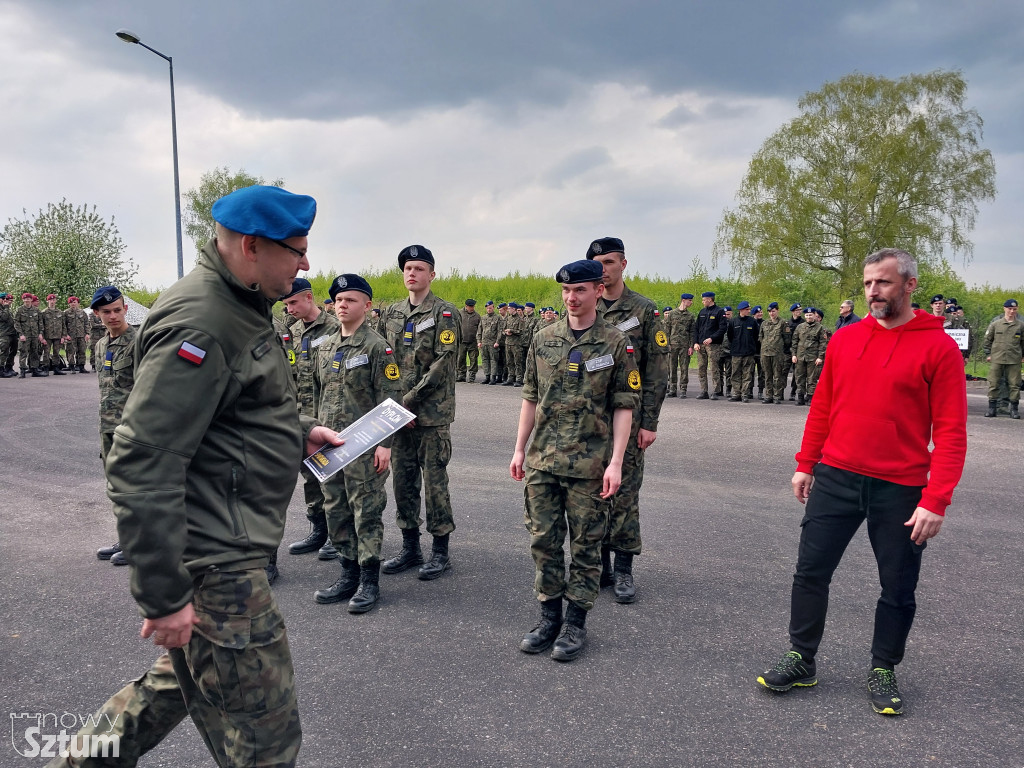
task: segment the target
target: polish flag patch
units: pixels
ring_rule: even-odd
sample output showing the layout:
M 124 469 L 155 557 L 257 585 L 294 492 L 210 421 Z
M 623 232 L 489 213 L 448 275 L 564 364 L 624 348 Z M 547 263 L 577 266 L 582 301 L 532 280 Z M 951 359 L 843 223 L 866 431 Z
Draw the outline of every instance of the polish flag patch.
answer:
M 186 341 L 182 343 L 177 354 L 180 357 L 196 365 L 201 365 L 206 355 L 206 351 L 199 347 Z
M 443 317 L 447 318 L 451 318 L 452 317 L 452 313 L 451 312 L 447 310 L 443 310 Z
M 626 350 L 628 355 L 629 354 L 634 354 L 634 348 L 631 344 L 627 344 Z
M 391 347 L 386 347 L 385 350 L 385 354 L 389 355 L 394 353 Z

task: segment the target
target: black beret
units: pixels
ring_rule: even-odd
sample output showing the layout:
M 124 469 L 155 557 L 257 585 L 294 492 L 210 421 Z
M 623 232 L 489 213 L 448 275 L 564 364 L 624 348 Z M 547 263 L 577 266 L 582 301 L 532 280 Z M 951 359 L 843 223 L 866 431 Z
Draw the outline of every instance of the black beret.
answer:
M 588 248 L 586 256 L 587 259 L 593 259 L 597 256 L 606 253 L 611 253 L 615 252 L 624 253 L 624 245 L 621 239 L 611 237 L 607 237 L 593 241 Z
M 366 280 L 360 276 L 355 274 L 348 273 L 337 276 L 331 284 L 329 291 L 331 298 L 335 298 L 338 293 L 346 291 L 358 291 L 362 292 L 372 299 L 372 289 Z
M 465 305 L 468 306 L 475 306 L 476 304 L 476 300 L 471 298 L 465 301 Z
M 284 299 L 288 298 L 305 291 L 312 291 L 312 287 L 310 282 L 303 278 L 296 278 L 289 293 L 282 297 Z
M 555 281 L 564 284 L 575 284 L 587 282 L 598 282 L 602 280 L 603 274 L 603 267 L 598 263 L 587 260 L 579 260 L 563 266 L 555 276 Z
M 122 297 L 122 293 L 114 286 L 104 286 L 95 291 L 90 304 L 91 309 L 110 304 Z
M 428 263 L 432 267 L 435 265 L 434 258 L 431 251 L 423 245 L 411 245 L 401 250 L 398 256 L 398 266 L 403 270 L 407 261 L 422 261 Z

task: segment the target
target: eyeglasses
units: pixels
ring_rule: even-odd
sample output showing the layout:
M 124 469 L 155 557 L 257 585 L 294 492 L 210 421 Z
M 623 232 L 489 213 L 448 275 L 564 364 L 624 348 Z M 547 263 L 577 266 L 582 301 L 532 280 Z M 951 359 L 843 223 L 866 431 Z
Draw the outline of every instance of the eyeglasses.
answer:
M 300 258 L 300 259 L 305 257 L 306 253 L 295 248 L 280 240 L 273 239 L 267 238 L 271 242 L 291 252 Z

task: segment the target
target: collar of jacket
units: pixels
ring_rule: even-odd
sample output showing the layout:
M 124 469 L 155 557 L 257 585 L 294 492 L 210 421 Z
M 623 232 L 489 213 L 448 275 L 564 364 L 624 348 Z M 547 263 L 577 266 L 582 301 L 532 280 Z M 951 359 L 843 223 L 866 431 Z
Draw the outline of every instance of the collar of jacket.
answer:
M 347 337 L 342 335 L 342 330 L 340 326 L 336 332 L 338 335 L 339 340 L 336 346 L 361 346 L 365 340 L 368 330 L 365 324 L 361 324 L 352 335 Z
M 597 341 L 590 332 L 594 330 L 608 325 L 599 314 L 595 317 L 595 322 L 581 338 L 577 340 L 568 324 L 568 311 L 565 316 L 555 323 L 555 327 L 558 337 L 567 341 L 571 344 L 580 344 L 593 343 Z
M 238 298 L 243 302 L 270 319 L 271 315 L 272 302 L 265 297 L 257 284 L 253 287 L 246 286 L 226 267 L 216 245 L 216 238 L 212 238 L 202 249 L 198 263 L 199 267 L 210 269 L 219 275 Z
M 436 299 L 435 295 L 429 289 L 422 302 L 413 310 L 410 300 L 406 298 L 401 305 L 404 314 L 408 317 L 416 315 L 432 313 Z

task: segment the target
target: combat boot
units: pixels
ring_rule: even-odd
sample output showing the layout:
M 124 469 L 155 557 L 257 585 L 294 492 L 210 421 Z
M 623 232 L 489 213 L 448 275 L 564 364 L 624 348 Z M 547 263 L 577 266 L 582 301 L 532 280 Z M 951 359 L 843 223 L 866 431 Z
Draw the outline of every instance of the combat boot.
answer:
M 97 551 L 96 555 L 99 560 L 109 560 L 112 556 L 121 551 L 121 545 L 117 542 L 108 547 L 101 548 Z
M 616 552 L 614 568 L 614 598 L 617 603 L 628 604 L 634 602 L 636 595 L 631 568 L 634 555 L 628 553 Z
M 328 536 L 325 513 L 321 511 L 316 517 L 310 519 L 310 532 L 305 538 L 289 545 L 288 550 L 290 555 L 298 555 L 311 552 L 320 548 L 327 542 Z
M 570 661 L 577 657 L 583 649 L 587 633 L 585 628 L 585 624 L 587 612 L 570 601 L 567 607 L 564 623 L 552 649 L 551 658 L 563 662 Z
M 523 382 L 521 379 L 517 379 L 512 386 L 517 387 L 521 387 L 523 386 Z
M 804 395 L 801 393 L 797 395 L 797 406 L 801 406 L 805 405 L 805 399 Z
M 419 568 L 418 575 L 419 580 L 433 580 L 439 577 L 450 568 L 449 547 L 449 533 L 442 536 L 433 536 L 431 559 Z
M 83 363 L 80 363 L 77 367 L 79 373 L 85 374 L 87 372 Z
M 808 394 L 806 398 L 806 405 L 809 406 L 811 405 L 813 396 L 812 394 Z
M 457 376 L 455 380 L 457 384 L 458 383 L 462 383 L 466 382 L 466 380 L 465 376 Z
M 360 569 L 357 561 L 341 558 L 341 575 L 337 581 L 329 587 L 315 592 L 314 596 L 316 603 L 327 604 L 349 600 L 357 591 L 360 581 Z
M 488 374 L 482 381 L 481 384 L 484 385 L 489 385 L 491 382 L 491 378 Z
M 515 384 L 515 379 L 510 377 L 503 382 L 503 386 L 514 386 Z
M 358 589 L 349 602 L 347 609 L 349 613 L 356 614 L 368 612 L 379 599 L 379 580 L 380 562 L 376 561 L 373 565 L 359 566 L 359 580 Z
M 56 376 L 64 376 L 65 374 L 60 365 L 55 364 L 50 366 L 51 373 Z
M 318 550 L 318 559 L 324 561 L 338 559 L 339 555 L 338 551 L 329 540 Z
M 26 369 L 21 367 L 20 372 L 20 378 L 22 378 L 22 379 L 26 377 Z
M 599 585 L 601 589 L 613 586 L 615 582 L 612 569 L 610 549 L 607 544 L 603 544 L 601 550 L 601 567 L 602 567 Z
M 562 627 L 562 597 L 541 601 L 541 618 L 538 624 L 525 634 L 519 645 L 520 650 L 526 653 L 533 654 L 540 653 L 547 650 L 552 646 Z
M 420 532 L 418 527 L 411 529 L 402 529 L 403 545 L 402 549 L 398 556 L 383 561 L 381 569 L 384 574 L 396 574 L 423 563 L 423 558 L 420 546 Z
M 1018 403 L 1010 403 L 1010 415 L 1011 419 L 1019 420 L 1020 418 L 1018 408 Z
M 111 565 L 116 566 L 125 566 L 130 565 L 123 551 L 119 551 L 111 557 L 109 561 Z
M 997 417 L 997 400 L 988 400 L 988 409 L 984 415 L 987 417 Z
M 49 375 L 39 367 L 32 369 L 31 377 L 46 377 Z
M 467 380 L 466 378 L 467 383 L 475 383 L 476 375 L 475 373 L 468 373 L 467 376 Z
M 11 368 L 5 368 L 3 371 L 3 378 L 11 378 L 16 377 L 19 375 Z
M 276 549 L 270 554 L 270 559 L 265 569 L 266 576 L 269 584 L 273 584 L 279 576 L 279 571 L 277 565 L 278 553 Z M 112 558 L 112 563 L 114 559 Z

